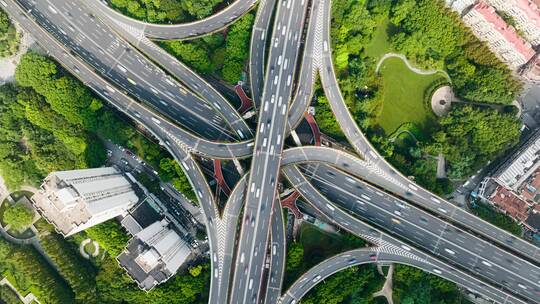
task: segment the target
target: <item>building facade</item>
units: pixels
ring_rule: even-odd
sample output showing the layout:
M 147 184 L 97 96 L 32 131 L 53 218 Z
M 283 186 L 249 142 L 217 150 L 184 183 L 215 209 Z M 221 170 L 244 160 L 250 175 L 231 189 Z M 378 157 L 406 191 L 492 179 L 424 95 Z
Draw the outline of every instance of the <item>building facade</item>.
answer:
M 57 231 L 66 237 L 118 216 L 126 214 L 127 210 L 137 203 L 139 199 L 133 188 L 131 183 L 121 172 L 113 167 L 53 172 L 46 177 L 39 191 L 31 198 L 35 207 L 47 221 L 54 225 Z
M 535 52 L 532 48 L 531 44 L 525 41 L 521 38 L 513 27 L 508 25 L 496 12 L 495 8 L 482 1 L 479 1 L 466 11 L 462 18 L 463 22 L 470 27 L 474 34 L 481 40 L 485 41 L 493 52 L 514 71 L 528 62 L 534 57 Z
M 506 14 L 508 16 L 514 21 L 516 27 L 527 41 L 536 46 L 540 44 L 540 11 L 534 1 L 528 0 L 485 0 L 487 4 L 492 6 L 500 13 Z
M 184 264 L 191 254 L 191 249 L 187 242 L 182 239 L 177 232 L 170 227 L 170 223 L 166 220 L 162 220 L 156 222 L 140 231 L 130 240 L 126 248 L 117 258 L 119 263 L 142 290 L 149 291 L 157 285 L 166 281 L 176 273 L 182 264 Z

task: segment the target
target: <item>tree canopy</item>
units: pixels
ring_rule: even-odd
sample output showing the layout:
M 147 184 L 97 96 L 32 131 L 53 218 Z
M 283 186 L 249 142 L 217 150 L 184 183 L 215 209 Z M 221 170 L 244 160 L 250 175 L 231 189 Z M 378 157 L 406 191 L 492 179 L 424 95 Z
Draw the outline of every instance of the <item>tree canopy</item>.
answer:
M 488 48 L 484 43 L 480 42 L 460 20 L 459 16 L 446 7 L 443 1 L 423 0 L 398 0 L 392 8 L 391 15 L 391 20 L 397 28 L 397 33 L 391 37 L 394 48 L 424 67 L 446 69 L 450 76 L 458 96 L 473 101 L 510 104 L 521 90 L 521 83 L 513 77 L 509 70 Z
M 341 271 L 333 275 L 321 282 L 314 288 L 303 298 L 302 303 L 309 304 L 325 303 L 330 304 L 351 303 L 372 303 L 372 293 L 381 287 L 381 282 L 380 277 L 376 272 L 375 266 L 355 266 Z
M 6 13 L 0 8 L 0 58 L 8 57 L 16 53 L 18 49 L 19 39 L 19 35 L 15 27 L 11 21 Z
M 253 13 L 248 13 L 231 25 L 228 29 L 200 38 L 189 40 L 160 42 L 160 45 L 174 56 L 191 67 L 196 71 L 202 74 L 213 74 L 221 76 L 224 80 L 232 84 L 236 84 L 241 78 L 244 67 L 249 54 L 250 40 L 254 18 Z
M 24 184 L 38 185 L 42 178 L 52 171 L 64 170 L 102 166 L 106 158 L 105 150 L 102 139 L 108 139 L 117 144 L 127 147 L 155 168 L 160 170 L 160 159 L 171 158 L 169 154 L 156 143 L 151 141 L 126 122 L 128 118 L 103 106 L 102 101 L 96 98 L 87 87 L 69 75 L 50 58 L 31 52 L 23 56 L 15 74 L 19 86 L 9 85 L 0 86 L 0 171 L 9 189 L 14 190 Z M 177 189 L 191 196 L 192 190 L 180 167 L 167 173 Z
M 18 230 L 29 226 L 32 222 L 34 215 L 34 211 L 23 204 L 19 203 L 16 203 L 5 210 L 3 217 L 4 220 L 7 225 L 10 225 L 11 229 Z
M 464 178 L 489 160 L 499 155 L 518 142 L 520 122 L 505 110 L 482 106 L 455 106 L 448 116 L 425 127 L 415 126 L 402 126 L 419 131 L 414 133 L 416 140 L 399 138 L 390 140 L 393 134 L 386 134 L 379 124 L 385 89 L 382 82 L 382 76 L 375 72 L 376 63 L 385 52 L 403 53 L 415 66 L 431 70 L 438 69 L 446 71 L 451 79 L 452 87 L 458 98 L 467 102 L 498 104 L 509 104 L 521 91 L 522 85 L 509 70 L 488 48 L 485 43 L 479 41 L 461 21 L 458 15 L 445 6 L 441 0 L 341 0 L 333 2 L 331 30 L 334 61 L 342 94 L 349 109 L 370 140 L 389 161 L 406 175 L 412 175 L 422 185 L 441 194 L 451 192 L 452 188 L 449 179 L 436 179 L 437 165 L 433 158 L 441 153 L 447 161 L 447 175 L 451 178 Z M 318 97 L 320 107 L 324 111 L 317 111 L 316 117 L 322 128 L 339 139 L 340 132 L 334 132 L 338 127 L 332 115 L 323 109 L 327 99 Z M 384 43 L 374 40 L 376 33 L 384 26 Z
M 136 0 L 111 0 L 110 5 L 131 17 L 150 22 L 157 23 L 184 22 L 202 18 L 211 15 L 215 7 L 224 1 L 222 0 Z
M 459 292 L 456 284 L 433 275 L 426 273 L 419 269 L 408 266 L 398 264 L 395 268 L 394 277 L 394 281 L 393 298 L 396 303 L 411 304 L 431 303 L 438 304 L 456 304 L 465 302 Z
M 109 253 L 112 257 L 116 257 L 123 251 L 127 244 L 129 240 L 129 236 L 123 229 L 119 223 L 113 219 L 92 227 L 86 230 L 85 233 L 93 240 L 99 243 L 100 246 Z

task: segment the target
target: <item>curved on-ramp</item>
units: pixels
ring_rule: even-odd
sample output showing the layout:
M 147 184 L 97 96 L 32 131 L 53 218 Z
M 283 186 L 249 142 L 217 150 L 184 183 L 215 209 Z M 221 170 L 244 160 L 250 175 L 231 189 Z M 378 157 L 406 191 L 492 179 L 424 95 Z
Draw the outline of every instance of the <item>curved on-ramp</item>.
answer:
M 422 251 L 405 245 L 404 243 L 368 224 L 355 218 L 337 206 L 320 193 L 307 179 L 296 165 L 288 165 L 282 169 L 285 176 L 289 181 L 301 194 L 310 204 L 325 216 L 331 220 L 334 224 L 371 243 L 378 247 L 383 248 L 388 252 L 408 258 L 410 260 L 406 263 L 412 266 L 422 265 L 421 269 L 435 274 L 465 287 L 471 291 L 484 297 L 500 303 L 527 303 L 504 290 L 502 290 L 490 284 L 487 284 L 472 276 Z M 396 261 L 405 263 L 401 260 Z
M 157 24 L 140 21 L 124 15 L 116 11 L 107 5 L 107 3 L 99 0 L 88 0 L 88 5 L 96 12 L 107 14 L 112 18 L 122 22 L 128 26 L 138 30 L 142 30 L 147 37 L 160 40 L 177 40 L 191 38 L 210 34 L 219 30 L 227 26 L 245 14 L 256 4 L 257 0 L 237 0 L 219 12 L 203 19 L 191 22 L 179 24 Z
M 346 137 L 359 155 L 363 157 L 366 162 L 378 167 L 380 172 L 384 172 L 385 176 L 390 176 L 401 185 L 408 187 L 407 192 L 411 195 L 410 199 L 419 205 L 433 206 L 434 201 L 440 204 L 446 209 L 455 211 L 452 215 L 454 220 L 458 220 L 468 228 L 491 239 L 501 246 L 510 250 L 515 254 L 540 264 L 540 248 L 533 245 L 487 222 L 472 215 L 466 211 L 421 187 L 396 170 L 379 154 L 359 128 L 347 107 L 338 84 L 332 59 L 331 40 L 330 30 L 331 26 L 331 0 L 324 0 L 324 18 L 322 32 L 323 40 L 322 65 L 320 72 L 322 85 L 336 119 Z M 437 207 L 434 211 L 442 217 L 448 218 L 449 214 L 439 211 Z

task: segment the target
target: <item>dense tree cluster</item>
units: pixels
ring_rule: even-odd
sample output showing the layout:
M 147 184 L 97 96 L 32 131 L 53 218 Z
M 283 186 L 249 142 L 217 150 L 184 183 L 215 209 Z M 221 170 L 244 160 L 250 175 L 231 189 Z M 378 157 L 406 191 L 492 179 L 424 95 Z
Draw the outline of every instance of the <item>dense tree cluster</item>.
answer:
M 488 222 L 517 236 L 522 236 L 522 229 L 520 225 L 510 217 L 493 209 L 489 206 L 482 203 L 476 203 L 471 206 L 472 213 Z
M 393 281 L 394 286 L 393 291 L 393 299 L 396 304 L 411 304 L 422 303 L 445 304 L 451 304 L 468 303 L 461 295 L 458 290 L 456 284 L 433 275 L 426 273 L 419 269 L 408 266 L 396 264 Z
M 460 22 L 459 16 L 446 7 L 443 1 L 425 0 L 398 0 L 392 8 L 391 15 L 391 21 L 397 28 L 397 33 L 391 37 L 394 48 L 424 67 L 444 69 L 448 71 L 457 94 L 462 98 L 474 101 L 509 104 L 513 101 L 521 89 L 521 83 L 513 77 L 507 67 L 490 52 L 486 45 L 480 42 L 465 25 Z
M 344 0 L 333 2 L 332 23 L 331 34 L 334 48 L 333 52 L 335 67 L 343 97 L 350 111 L 356 118 L 358 123 L 365 128 L 372 126 L 376 121 L 382 106 L 382 82 L 375 72 L 376 63 L 374 58 L 369 57 L 365 51 L 365 46 L 369 44 L 377 26 L 382 24 L 388 13 L 388 1 Z M 371 6 L 370 2 L 380 2 Z
M 28 227 L 32 222 L 34 215 L 34 211 L 30 209 L 23 204 L 19 203 L 9 206 L 5 211 L 3 215 L 3 219 L 6 224 L 10 225 L 11 229 L 15 230 L 19 230 L 23 228 Z
M 249 50 L 251 33 L 251 29 L 255 18 L 253 14 L 247 14 L 232 25 L 227 34 L 225 50 L 225 58 L 221 74 L 222 72 L 223 79 L 231 83 L 235 83 L 241 79 L 241 76 L 244 66 L 249 54 Z
M 41 303 L 75 303 L 74 295 L 66 283 L 37 251 L 30 246 L 23 246 L 11 244 L 0 237 L 0 272 L 3 276 L 7 277 L 10 281 L 18 290 L 26 293 L 31 292 L 39 299 Z
M 220 76 L 229 83 L 234 84 L 241 79 L 245 64 L 249 54 L 249 50 L 251 30 L 254 20 L 254 15 L 250 13 L 245 15 L 229 27 L 226 33 L 222 32 L 215 33 L 211 35 L 196 39 L 184 41 L 164 41 L 159 44 L 173 55 L 190 66 L 196 71 L 202 74 L 212 74 Z
M 160 172 L 160 177 L 163 181 L 167 182 L 171 182 L 174 187 L 188 198 L 194 202 L 196 202 L 196 197 L 194 192 L 187 178 L 183 172 L 179 164 L 174 160 L 170 158 L 166 157 L 161 159 L 159 164 Z
M 98 116 L 101 112 L 101 104 L 81 83 L 66 75 L 51 60 L 35 53 L 27 53 L 22 58 L 15 75 L 20 87 L 5 85 L 0 88 L 0 160 L 0 170 L 10 188 L 16 188 L 24 183 L 35 184 L 50 171 L 101 166 L 105 159 L 103 144 L 96 136 Z
M 85 232 L 89 238 L 99 243 L 101 248 L 102 248 L 108 252 L 110 256 L 117 257 L 124 249 L 129 241 L 129 237 L 118 222 L 113 219 L 100 224 L 85 230 Z
M 449 176 L 452 178 L 461 178 L 465 176 L 480 165 L 493 158 L 510 147 L 515 145 L 519 140 L 520 130 L 520 121 L 511 113 L 507 114 L 491 109 L 486 109 L 474 108 L 470 106 L 455 106 L 448 115 L 439 121 L 440 127 L 439 131 L 434 134 L 432 142 L 425 147 L 425 151 L 436 156 L 439 153 L 443 153 L 449 162 Z
M 38 184 L 42 178 L 52 171 L 103 166 L 105 159 L 105 149 L 100 139 L 108 139 L 117 144 L 130 148 L 136 154 L 156 168 L 160 167 L 160 160 L 169 156 L 167 152 L 151 141 L 122 119 L 120 115 L 103 106 L 101 102 L 81 83 L 72 77 L 47 57 L 34 53 L 27 53 L 22 58 L 15 75 L 19 86 L 5 85 L 0 87 L 0 171 L 10 189 L 15 189 L 25 183 Z M 188 195 L 192 192 L 182 169 L 170 173 L 171 179 L 176 180 L 175 186 L 181 191 L 185 191 Z
M 174 22 L 184 22 L 202 18 L 211 15 L 215 7 L 224 0 L 110 0 L 109 2 L 113 8 L 117 9 L 131 17 L 142 20 L 155 23 Z
M 206 303 L 208 290 L 210 272 L 208 263 L 202 265 L 203 271 L 199 276 L 194 276 L 186 272 L 178 274 L 165 283 L 158 286 L 148 293 L 140 291 L 136 284 L 130 279 L 122 268 L 120 268 L 115 260 L 108 258 L 103 261 L 100 267 L 98 275 L 96 278 L 97 287 L 102 303 L 120 304 L 122 303 L 145 304 L 181 304 Z
M 416 126 L 411 126 L 416 139 L 402 138 L 390 140 L 393 134 L 386 134 L 378 124 L 378 118 L 381 112 L 384 88 L 380 76 L 375 73 L 375 59 L 366 54 L 366 48 L 370 44 L 377 27 L 389 20 L 390 24 L 386 30 L 393 50 L 404 54 L 416 65 L 429 69 L 442 69 L 447 71 L 452 81 L 452 85 L 459 98 L 469 101 L 504 104 L 510 103 L 521 90 L 521 84 L 499 60 L 460 21 L 458 16 L 445 7 L 441 0 L 340 0 L 333 3 L 332 37 L 334 44 L 334 59 L 342 92 L 348 107 L 380 152 L 404 173 L 412 176 L 422 185 L 439 193 L 448 193 L 452 188 L 449 180 L 436 178 L 436 161 L 433 157 L 442 152 L 447 161 L 449 177 L 459 179 L 468 175 L 488 160 L 497 156 L 516 143 L 519 136 L 519 121 L 503 110 L 497 111 L 487 107 L 454 107 L 447 117 L 421 130 Z M 331 131 L 336 124 L 329 115 L 317 117 L 321 124 Z M 325 98 L 318 98 L 324 104 Z
M 189 66 L 199 73 L 204 74 L 209 74 L 216 73 L 222 68 L 225 55 L 225 36 L 220 32 L 214 34 L 191 40 L 171 40 L 158 43 L 166 50 L 181 61 Z
M 94 281 L 96 275 L 96 271 L 92 265 L 79 254 L 78 249 L 75 244 L 68 243 L 58 234 L 53 233 L 46 235 L 42 235 L 40 239 L 40 243 L 45 252 L 55 265 L 60 274 L 68 284 L 75 295 L 76 301 L 80 303 L 86 303 L 90 304 L 99 302 L 95 295 L 96 293 L 96 287 Z
M 7 304 L 21 304 L 24 302 L 21 302 L 17 295 L 11 288 L 6 285 L 2 285 L 4 286 L 0 286 L 0 302 Z
M 111 255 L 111 251 L 97 259 L 92 261 L 84 260 L 79 253 L 78 244 L 74 238 L 65 239 L 45 227 L 41 227 L 46 229 L 40 235 L 40 243 L 45 253 L 54 264 L 54 268 L 31 246 L 20 246 L 9 243 L 0 237 L 0 276 L 6 276 L 22 293 L 33 292 L 42 303 L 50 304 L 63 303 L 106 303 L 117 304 L 128 303 L 151 304 L 190 304 L 207 302 L 208 285 L 210 272 L 208 263 L 196 264 L 186 270 L 182 271 L 165 283 L 155 288 L 150 293 L 142 292 Z M 107 236 L 117 239 L 122 238 L 127 239 L 127 234 L 117 230 L 117 234 L 122 233 L 123 237 L 105 232 L 105 227 L 101 226 L 101 236 L 97 237 L 101 247 L 105 247 L 112 242 Z M 83 234 L 76 239 L 82 240 L 87 237 Z M 94 238 L 97 233 L 87 235 Z M 0 289 L 0 300 L 4 294 Z
M 287 273 L 291 272 L 295 272 L 299 270 L 299 268 L 302 264 L 304 257 L 304 249 L 301 243 L 297 242 L 293 242 L 288 246 L 285 269 Z
M 19 35 L 15 27 L 11 22 L 7 14 L 0 8 L 0 58 L 7 57 L 12 55 L 16 53 L 18 49 L 19 39 Z
M 357 266 L 345 269 L 333 275 L 320 283 L 307 294 L 302 301 L 302 303 L 309 304 L 325 303 L 326 304 L 355 303 L 360 303 L 364 304 L 373 303 L 372 293 L 377 291 L 381 286 L 381 279 L 376 270 L 375 266 Z

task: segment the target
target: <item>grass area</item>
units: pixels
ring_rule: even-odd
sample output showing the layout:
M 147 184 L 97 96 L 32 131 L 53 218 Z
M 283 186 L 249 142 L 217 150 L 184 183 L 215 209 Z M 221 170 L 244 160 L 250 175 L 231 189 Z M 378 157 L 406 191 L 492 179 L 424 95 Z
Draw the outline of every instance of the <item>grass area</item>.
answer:
M 15 203 L 16 202 L 22 198 L 24 195 L 29 201 L 33 194 L 32 192 L 26 191 L 17 191 L 10 194 L 10 195 Z M 6 197 L 0 206 L 0 222 L 2 226 L 5 226 L 6 224 L 3 219 L 3 214 L 5 211 L 10 205 L 10 203 L 8 199 Z
M 432 83 L 445 77 L 441 74 L 425 75 L 421 75 L 411 71 L 403 61 L 399 58 L 387 58 L 382 64 L 379 72 L 383 79 L 384 93 L 381 114 L 378 118 L 378 123 L 383 130 L 388 134 L 392 133 L 404 123 L 412 123 L 416 125 L 421 129 L 426 130 L 435 122 L 436 118 L 432 112 L 428 105 L 424 105 L 424 91 L 428 89 Z
M 390 28 L 390 22 L 387 17 L 377 28 L 373 34 L 372 39 L 369 44 L 366 45 L 365 50 L 366 55 L 375 59 L 375 60 L 379 60 L 382 56 L 392 50 L 391 44 L 389 41 L 389 37 L 388 33 L 391 29 Z

